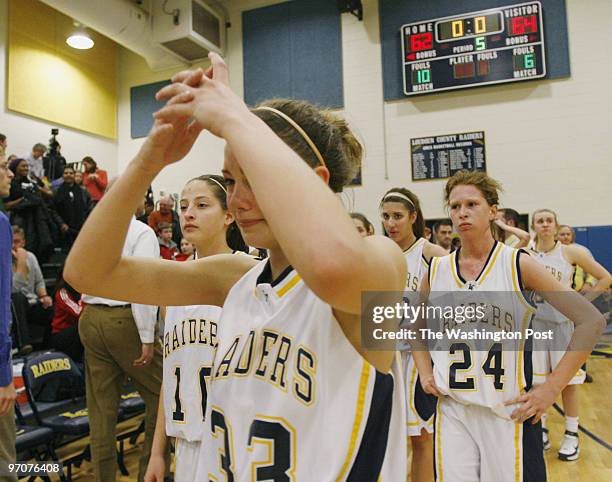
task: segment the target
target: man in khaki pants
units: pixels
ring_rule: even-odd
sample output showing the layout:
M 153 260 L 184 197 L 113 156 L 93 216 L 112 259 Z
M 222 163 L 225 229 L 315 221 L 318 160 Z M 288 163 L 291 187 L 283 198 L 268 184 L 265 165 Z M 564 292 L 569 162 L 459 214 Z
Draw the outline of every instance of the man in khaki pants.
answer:
M 79 334 L 84 347 L 87 403 L 89 413 L 92 460 L 96 481 L 101 482 L 115 481 L 117 469 L 116 456 L 116 438 L 117 416 L 122 386 L 127 375 L 132 378 L 146 405 L 144 446 L 140 461 L 138 481 L 143 480 L 151 450 L 159 400 L 162 377 L 162 356 L 159 343 L 155 338 L 155 331 L 157 307 L 135 304 L 83 295 L 85 306 L 79 322 Z M 122 256 L 159 257 L 159 245 L 153 229 L 133 218 L 130 224 Z

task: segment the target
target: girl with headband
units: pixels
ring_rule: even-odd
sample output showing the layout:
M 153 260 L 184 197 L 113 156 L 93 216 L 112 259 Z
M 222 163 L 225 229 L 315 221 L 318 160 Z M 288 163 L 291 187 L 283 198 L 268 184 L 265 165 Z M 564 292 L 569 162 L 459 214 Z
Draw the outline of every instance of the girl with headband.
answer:
M 175 437 L 175 481 L 180 482 L 194 480 L 194 469 L 199 454 L 204 426 L 202 422 L 202 411 L 210 386 L 210 373 L 216 346 L 215 339 L 222 307 L 216 305 L 191 305 L 163 307 L 164 328 L 162 349 L 164 354 L 162 393 L 149 464 L 144 478 L 145 482 L 163 482 L 166 469 L 165 455 L 168 437 Z M 196 259 L 222 254 L 241 253 L 247 249 L 233 218 L 227 209 L 226 188 L 222 177 L 217 175 L 203 175 L 189 181 L 183 188 L 179 203 L 181 230 L 185 239 L 194 246 Z
M 384 231 L 403 251 L 408 273 L 405 286 L 405 298 L 407 302 L 414 301 L 423 277 L 427 271 L 430 259 L 434 256 L 443 256 L 447 254 L 444 249 L 426 240 L 423 236 L 425 222 L 419 200 L 415 194 L 404 188 L 394 188 L 386 192 L 380 203 L 380 208 Z M 434 479 L 433 466 L 433 408 L 435 404 L 435 397 L 426 395 L 420 385 L 417 369 L 408 344 L 402 350 L 403 371 L 406 388 L 407 408 L 407 434 L 410 439 L 412 451 L 411 474 L 412 480 L 416 482 L 428 482 Z
M 204 425 L 210 437 L 203 442 L 196 480 L 292 479 L 299 480 L 406 480 L 404 392 L 396 352 L 366 349 L 361 340 L 361 296 L 363 291 L 400 292 L 405 285 L 406 269 L 401 249 L 380 235 L 361 238 L 336 194 L 351 181 L 363 149 L 342 118 L 302 101 L 272 100 L 251 111 L 229 88 L 227 67 L 218 55 L 211 53 L 212 68 L 205 73 L 200 70 L 179 73 L 156 97 L 168 103 L 155 114 L 155 125 L 137 156 L 89 218 L 68 259 L 68 280 L 82 291 L 148 303 L 223 305 L 216 341 L 217 347 L 211 374 L 211 390 L 206 401 Z M 131 213 L 148 186 L 164 167 L 186 156 L 203 128 L 226 140 L 223 174 L 227 188 L 228 207 L 248 244 L 268 249 L 269 258 L 252 268 L 244 256 L 216 255 L 186 263 L 121 258 L 121 248 Z M 87 273 L 79 269 L 87 259 Z

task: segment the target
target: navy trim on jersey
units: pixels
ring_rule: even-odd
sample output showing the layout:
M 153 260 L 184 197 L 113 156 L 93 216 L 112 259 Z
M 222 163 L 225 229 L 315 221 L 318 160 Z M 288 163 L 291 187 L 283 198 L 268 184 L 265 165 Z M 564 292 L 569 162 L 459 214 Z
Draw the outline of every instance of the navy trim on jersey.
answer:
M 545 464 L 543 442 L 541 421 L 534 425 L 531 418 L 523 423 L 522 451 L 523 461 L 523 476 L 522 480 L 526 482 L 546 482 L 546 468 Z
M 527 290 L 524 288 L 520 266 L 520 258 L 521 254 L 526 254 L 524 255 L 530 256 L 528 252 L 523 249 L 519 249 L 516 258 L 516 263 L 517 277 L 520 290 L 524 298 L 529 304 L 531 306 L 535 309 L 538 309 L 533 297 L 534 292 L 530 290 Z
M 425 262 L 428 265 L 426 266 L 430 266 L 430 262 L 433 257 L 428 261 L 426 257 L 422 254 L 422 258 Z
M 391 374 L 383 374 L 377 371 L 368 418 L 358 452 L 347 478 L 347 482 L 378 481 L 387 449 L 389 430 L 393 404 L 394 381 Z
M 533 361 L 532 357 L 533 353 L 533 338 L 529 337 L 526 341 L 523 350 L 523 356 L 524 360 L 523 369 L 524 379 L 526 384 L 525 391 L 529 391 L 532 387 L 533 379 Z M 532 328 L 534 316 L 532 315 L 528 324 L 528 328 Z
M 434 430 L 433 435 L 433 458 L 434 462 L 433 466 L 434 470 L 434 481 L 438 480 L 437 472 L 436 449 L 437 421 L 437 415 L 438 411 L 437 409 L 438 405 L 442 400 L 436 396 L 436 401 L 434 406 L 433 423 Z
M 421 385 L 420 381 L 420 377 L 418 374 L 415 386 L 414 401 L 414 405 L 416 410 L 418 414 L 424 421 L 428 421 L 434 414 L 436 409 L 436 403 L 437 397 L 431 394 L 425 393 Z
M 498 241 L 494 241 L 494 243 L 490 251 L 481 271 L 473 282 L 476 282 L 479 280 L 483 273 L 486 269 L 496 248 L 498 244 Z M 459 265 L 459 256 L 461 248 L 460 246 L 456 251 L 455 258 L 455 263 L 456 273 L 458 277 L 463 284 L 468 283 L 463 277 L 460 272 Z
M 273 287 L 280 283 L 293 271 L 293 267 L 290 265 L 282 271 L 280 275 L 276 279 L 272 279 L 271 265 L 269 259 L 266 263 L 264 268 L 258 277 L 256 283 L 257 285 L 262 284 L 269 284 Z

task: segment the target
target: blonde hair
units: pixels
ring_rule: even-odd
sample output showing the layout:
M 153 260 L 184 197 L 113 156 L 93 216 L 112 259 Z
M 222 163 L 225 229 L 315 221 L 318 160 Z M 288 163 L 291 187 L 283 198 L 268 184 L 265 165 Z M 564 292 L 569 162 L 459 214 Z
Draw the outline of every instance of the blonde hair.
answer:
M 546 208 L 542 208 L 533 212 L 531 219 L 531 227 L 535 232 L 535 226 L 534 222 L 536 214 L 546 213 L 544 212 L 549 213 L 553 215 L 555 222 L 556 227 L 555 236 L 558 231 L 560 227 L 558 220 L 558 218 L 556 212 L 550 209 Z M 538 237 L 536 232 L 534 239 L 534 243 L 537 245 L 538 241 Z

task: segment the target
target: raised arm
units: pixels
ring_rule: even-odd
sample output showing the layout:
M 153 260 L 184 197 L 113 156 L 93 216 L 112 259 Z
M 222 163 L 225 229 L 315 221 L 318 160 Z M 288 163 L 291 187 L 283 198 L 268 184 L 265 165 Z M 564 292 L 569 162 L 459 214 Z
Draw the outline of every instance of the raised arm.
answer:
M 65 278 L 73 287 L 81 292 L 113 299 L 155 305 L 211 304 L 221 306 L 229 289 L 253 263 L 238 256 L 219 255 L 190 263 L 180 263 L 151 259 L 122 257 L 122 250 L 132 215 L 153 179 L 165 166 L 178 160 L 188 153 L 201 130 L 196 124 L 190 124 L 186 122 L 171 124 L 156 123 L 140 151 L 120 177 L 89 216 L 68 256 L 65 271 Z
M 400 249 L 389 239 L 377 235 L 361 239 L 343 205 L 323 180 L 329 179 L 329 171 L 323 166 L 312 169 L 260 119 L 248 110 L 244 102 L 233 93 L 227 84 L 227 68 L 218 54 L 210 54 L 213 67 L 212 79 L 201 75 L 198 84 L 187 89 L 184 84 L 173 84 L 165 88 L 158 94 L 158 98 L 172 100 L 156 114 L 157 118 L 172 122 L 193 118 L 214 134 L 226 139 L 231 152 L 245 175 L 269 226 L 286 257 L 312 290 L 322 299 L 338 310 L 353 314 L 360 313 L 362 291 L 402 290 L 405 284 L 406 266 Z

